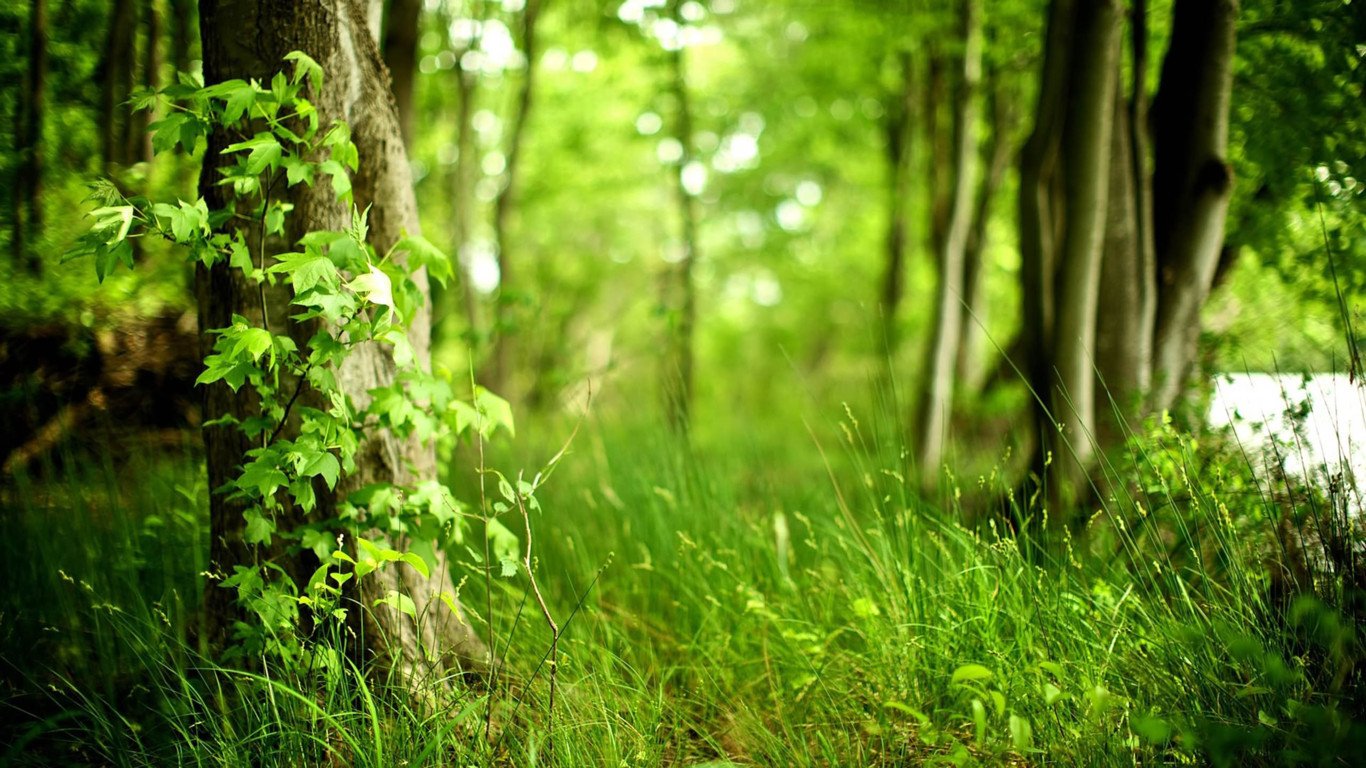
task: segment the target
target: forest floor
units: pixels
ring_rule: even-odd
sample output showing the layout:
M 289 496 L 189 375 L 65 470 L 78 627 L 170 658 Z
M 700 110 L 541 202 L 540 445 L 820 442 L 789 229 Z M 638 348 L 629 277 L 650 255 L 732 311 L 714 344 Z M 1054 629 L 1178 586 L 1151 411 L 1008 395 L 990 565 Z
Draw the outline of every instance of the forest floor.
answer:
M 1169 430 L 1155 435 L 1133 461 L 1134 498 L 1114 500 L 1086 526 L 1038 542 L 1008 535 L 1008 516 L 970 518 L 969 500 L 1014 498 L 996 471 L 965 479 L 934 506 L 906 492 L 907 465 L 870 421 L 849 410 L 821 444 L 800 428 L 770 439 L 748 437 L 685 449 L 651 425 L 588 423 L 540 500 L 533 541 L 538 579 L 563 630 L 553 722 L 547 716 L 549 632 L 529 603 L 525 575 L 486 579 L 473 550 L 453 553 L 468 569 L 459 594 L 503 661 L 493 685 L 458 686 L 434 709 L 349 667 L 321 675 L 267 667 L 230 673 L 198 655 L 196 613 L 207 557 L 206 487 L 194 434 L 172 451 L 67 450 L 0 486 L 0 696 L 0 765 L 534 765 L 635 766 L 987 764 L 991 765 L 1338 764 L 1364 739 L 1355 684 L 1361 665 L 1356 623 L 1326 600 L 1286 597 L 1263 558 L 1278 529 L 1270 497 L 1250 490 L 1248 473 L 1219 470 L 1187 439 Z M 489 463 L 512 473 L 550 457 L 558 430 L 542 428 L 543 439 L 490 447 Z M 473 467 L 452 466 L 448 480 L 462 499 L 475 490 Z

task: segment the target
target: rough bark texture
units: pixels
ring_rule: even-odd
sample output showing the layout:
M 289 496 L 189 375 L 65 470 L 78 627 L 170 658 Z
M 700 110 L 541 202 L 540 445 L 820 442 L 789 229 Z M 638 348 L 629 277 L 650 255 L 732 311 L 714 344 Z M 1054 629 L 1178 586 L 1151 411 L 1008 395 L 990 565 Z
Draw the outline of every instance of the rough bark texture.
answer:
M 919 460 L 924 483 L 931 486 L 939 474 L 951 414 L 957 358 L 962 328 L 963 283 L 966 252 L 971 231 L 977 177 L 978 137 L 978 89 L 980 84 L 982 47 L 978 0 L 961 0 L 965 46 L 962 62 L 961 85 L 954 119 L 956 144 L 953 158 L 954 182 L 946 234 L 939 255 L 939 281 L 936 304 L 935 331 L 931 341 L 919 427 Z
M 200 13 L 207 83 L 234 77 L 266 79 L 281 68 L 283 56 L 294 49 L 307 53 L 323 66 L 326 81 L 322 94 L 309 94 L 325 125 L 333 119 L 347 120 L 360 156 L 360 169 L 353 179 L 354 202 L 362 210 L 369 206 L 370 239 L 382 253 L 404 232 L 419 234 L 415 198 L 388 78 L 373 32 L 378 26 L 378 2 L 363 8 L 357 0 L 202 0 Z M 363 644 L 382 668 L 395 669 L 409 681 L 438 676 L 453 668 L 456 657 L 484 662 L 489 654 L 462 616 L 450 612 L 436 596 L 449 588 L 449 568 L 441 552 L 431 579 L 423 579 L 412 569 L 387 569 L 362 580 L 358 590 Z M 435 451 L 414 441 L 402 442 L 387 433 L 375 433 L 357 452 L 357 472 L 344 480 L 339 494 L 372 482 L 410 483 L 435 474 Z M 221 265 L 196 272 L 201 330 L 223 327 L 233 311 L 260 323 L 262 305 L 255 285 L 247 285 L 238 272 Z M 376 342 L 360 345 L 335 375 L 339 384 L 361 408 L 368 402 L 367 391 L 391 382 L 395 367 L 389 354 Z M 350 217 L 325 184 L 295 187 L 288 193 L 296 208 L 289 221 L 291 240 L 310 230 L 344 228 Z M 253 559 L 243 540 L 242 508 L 215 494 L 211 508 L 212 560 L 220 570 Z M 211 487 L 217 487 L 230 478 L 241 456 L 242 440 L 232 429 L 205 429 Z M 246 398 L 235 397 L 221 382 L 206 388 L 204 413 L 207 420 L 229 412 L 246 416 L 255 406 Z M 237 611 L 226 591 L 210 585 L 207 597 L 211 630 L 221 632 Z M 214 137 L 201 180 L 201 191 L 214 207 L 225 203 L 214 181 L 219 148 L 228 137 Z M 428 365 L 430 319 L 425 309 L 409 322 L 409 336 L 418 359 Z M 413 620 L 387 605 L 374 606 L 374 600 L 394 589 L 412 596 L 419 619 Z M 274 291 L 266 297 L 271 331 L 286 331 L 285 292 Z M 302 349 L 309 329 L 289 325 Z M 418 271 L 413 278 L 426 294 L 426 274 Z M 393 541 L 395 548 L 406 549 L 405 541 Z
M 416 69 L 419 25 L 422 4 L 420 0 L 390 0 L 385 16 L 383 46 L 384 60 L 391 74 L 393 92 L 399 116 L 402 137 L 406 146 L 411 147 L 413 135 L 413 104 Z
M 1185 385 L 1199 330 L 1199 313 L 1211 288 L 1223 244 L 1223 233 L 1233 185 L 1232 171 L 1226 159 L 1229 110 L 1238 8 L 1237 0 L 1178 0 L 1174 8 L 1172 40 L 1163 64 L 1161 87 L 1153 108 L 1154 142 L 1153 217 L 1159 293 L 1155 335 L 1153 408 L 1169 407 Z
M 508 232 L 512 212 L 515 205 L 519 169 L 526 127 L 533 103 L 536 45 L 536 24 L 543 6 L 543 0 L 527 0 L 522 17 L 523 27 L 522 50 L 527 62 L 517 100 L 516 111 L 512 118 L 510 134 L 506 149 L 505 182 L 495 201 L 494 222 L 494 234 L 498 252 L 500 281 L 496 317 L 497 334 L 493 354 L 493 375 L 490 383 L 495 389 L 505 387 L 511 375 L 513 337 L 510 310 L 517 288 L 518 267 L 512 253 Z

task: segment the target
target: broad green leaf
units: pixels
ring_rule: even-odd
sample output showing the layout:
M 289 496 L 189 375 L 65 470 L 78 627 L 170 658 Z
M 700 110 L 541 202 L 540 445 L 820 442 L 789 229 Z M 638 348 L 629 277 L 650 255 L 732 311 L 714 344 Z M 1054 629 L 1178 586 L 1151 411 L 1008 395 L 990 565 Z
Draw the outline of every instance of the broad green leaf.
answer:
M 338 459 L 331 452 L 323 451 L 310 459 L 300 473 L 306 477 L 322 476 L 329 489 L 335 489 L 340 473 L 340 465 Z
M 975 664 L 966 664 L 957 668 L 952 675 L 951 683 L 956 684 L 970 681 L 985 680 L 990 678 L 994 675 L 990 670 L 981 665 Z
M 411 552 L 400 555 L 400 561 L 407 563 L 420 573 L 425 578 L 430 578 L 430 571 L 426 562 L 418 555 Z

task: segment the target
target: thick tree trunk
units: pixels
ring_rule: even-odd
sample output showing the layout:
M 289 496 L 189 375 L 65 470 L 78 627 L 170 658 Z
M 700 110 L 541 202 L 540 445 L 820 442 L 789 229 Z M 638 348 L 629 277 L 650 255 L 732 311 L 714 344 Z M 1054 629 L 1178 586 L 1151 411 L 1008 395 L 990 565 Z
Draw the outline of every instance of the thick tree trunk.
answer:
M 673 297 L 666 305 L 670 307 L 673 324 L 668 353 L 663 372 L 666 409 L 676 430 L 683 434 L 688 432 L 692 407 L 694 362 L 693 337 L 696 313 L 696 300 L 693 272 L 698 256 L 698 218 L 696 197 L 686 188 L 685 173 L 694 156 L 692 116 L 686 76 L 686 48 L 681 46 L 670 53 L 671 75 L 671 90 L 676 102 L 675 138 L 684 148 L 675 174 L 682 254 L 672 286 L 667 289 Z M 670 4 L 674 22 L 682 26 L 681 3 L 675 0 Z
M 1181 392 L 1192 361 L 1199 330 L 1199 314 L 1212 285 L 1222 249 L 1225 222 L 1233 186 L 1232 171 L 1226 159 L 1229 109 L 1238 11 L 1238 0 L 1178 0 L 1174 8 L 1172 40 L 1163 66 L 1161 88 L 1153 108 L 1154 141 L 1153 218 L 1159 289 L 1155 336 L 1152 408 L 1167 409 Z
M 511 254 L 508 232 L 511 215 L 515 204 L 519 165 L 525 133 L 533 101 L 536 46 L 536 25 L 544 0 L 527 0 L 523 13 L 523 41 L 522 50 L 527 62 L 512 121 L 505 157 L 505 182 L 495 201 L 494 230 L 500 268 L 499 299 L 496 305 L 496 323 L 497 333 L 493 355 L 494 387 L 505 386 L 511 375 L 511 360 L 514 334 L 510 332 L 512 322 L 510 317 L 511 299 L 515 297 L 517 271 L 515 261 Z
M 900 93 L 894 95 L 886 113 L 885 129 L 887 146 L 888 206 L 887 256 L 880 299 L 884 353 L 890 358 L 894 357 L 898 346 L 897 317 L 904 290 L 904 277 L 908 236 L 908 222 L 907 209 L 911 178 L 909 156 L 909 144 L 911 137 L 911 119 L 915 95 L 913 61 L 910 52 L 902 52 L 899 56 L 901 75 Z
M 421 0 L 390 0 L 385 14 L 383 46 L 384 60 L 391 74 L 394 96 L 399 116 L 402 136 L 407 147 L 411 150 L 413 135 L 413 104 L 417 57 L 419 25 L 422 5 Z
M 971 231 L 977 177 L 978 137 L 978 89 L 980 84 L 982 47 L 978 0 L 961 0 L 965 45 L 955 121 L 954 182 L 946 235 L 939 256 L 939 284 L 937 293 L 935 331 L 931 343 L 919 424 L 919 457 L 923 485 L 932 486 L 939 473 L 951 414 L 957 358 L 962 328 L 963 285 L 966 251 Z
M 1098 400 L 1096 407 L 1096 439 L 1101 447 L 1115 445 L 1131 430 L 1142 413 L 1142 399 L 1150 383 L 1153 323 L 1155 307 L 1154 273 L 1152 263 L 1146 259 L 1140 237 L 1138 173 L 1134 167 L 1133 137 L 1127 101 L 1117 89 L 1114 101 L 1114 128 L 1112 133 L 1108 207 L 1099 292 L 1099 306 L 1104 308 L 1096 318 L 1095 360 Z
M 130 93 L 133 73 L 133 49 L 136 14 L 134 0 L 117 0 L 111 13 L 106 48 L 100 69 L 102 84 L 101 109 L 101 124 L 102 154 L 105 164 L 126 162 L 126 158 L 122 127 L 126 124 L 128 117 L 123 104 Z
M 1067 456 L 1072 456 L 1081 471 L 1087 470 L 1094 451 L 1094 352 L 1099 283 L 1110 174 L 1109 169 L 1121 11 L 1116 0 L 1083 0 L 1078 6 L 1076 43 L 1080 44 L 1074 60 L 1073 81 L 1063 139 L 1066 150 L 1064 181 L 1065 224 L 1058 262 L 1056 322 L 1053 357 L 1057 378 L 1052 394 L 1053 415 L 1063 426 L 1065 448 L 1055 451 L 1055 467 L 1065 474 L 1069 471 Z
M 377 1 L 365 8 L 356 0 L 201 0 L 201 22 L 207 83 L 235 77 L 267 79 L 282 67 L 284 54 L 299 49 L 319 62 L 326 76 L 322 94 L 309 94 L 324 125 L 338 118 L 350 124 L 361 167 L 353 179 L 354 202 L 362 210 L 369 208 L 370 240 L 381 254 L 403 233 L 420 234 L 413 188 L 388 79 L 372 30 L 377 29 Z M 364 647 L 383 668 L 394 669 L 410 681 L 442 675 L 459 658 L 485 662 L 489 654 L 462 616 L 449 611 L 437 596 L 450 588 L 450 567 L 439 549 L 432 578 L 424 579 L 411 569 L 387 569 L 362 579 L 357 594 Z M 435 475 L 435 449 L 382 432 L 373 434 L 357 454 L 357 470 L 339 487 L 339 494 L 377 481 L 407 485 Z M 264 323 L 259 292 L 236 272 L 220 265 L 196 271 L 201 331 L 225 326 L 233 312 Z M 309 230 L 339 230 L 349 225 L 349 213 L 325 184 L 296 186 L 288 192 L 293 205 L 288 243 Z M 368 390 L 389 384 L 396 369 L 391 357 L 377 342 L 359 345 L 336 373 L 337 382 L 360 409 L 369 401 Z M 211 498 L 212 560 L 218 570 L 253 561 L 254 554 L 244 542 L 242 508 L 217 493 Z M 232 477 L 244 446 L 236 431 L 223 427 L 204 430 L 211 486 L 216 488 Z M 211 420 L 227 413 L 249 416 L 254 405 L 217 382 L 206 389 L 204 417 Z M 227 591 L 211 584 L 205 592 L 211 630 L 221 637 L 238 611 Z M 271 332 L 289 331 L 303 347 L 310 329 L 289 323 L 283 306 L 288 300 L 287 290 L 275 290 L 266 297 Z M 220 150 L 229 137 L 213 137 L 201 179 L 201 191 L 215 208 L 226 203 L 216 182 Z M 408 332 L 417 359 L 428 366 L 430 318 L 425 308 L 410 320 Z M 374 601 L 395 589 L 414 600 L 418 620 Z M 413 279 L 427 294 L 426 272 L 418 271 Z M 296 577 L 304 569 L 284 560 Z

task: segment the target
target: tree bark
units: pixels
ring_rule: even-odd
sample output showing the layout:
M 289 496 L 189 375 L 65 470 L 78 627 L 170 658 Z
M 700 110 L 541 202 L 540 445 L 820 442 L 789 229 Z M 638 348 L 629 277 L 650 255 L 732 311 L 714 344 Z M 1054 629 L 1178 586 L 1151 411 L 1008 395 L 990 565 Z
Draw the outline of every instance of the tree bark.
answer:
M 1163 64 L 1161 89 L 1153 107 L 1154 142 L 1153 219 L 1159 290 L 1155 333 L 1153 409 L 1169 408 L 1184 387 L 1199 331 L 1199 314 L 1211 288 L 1223 244 L 1224 227 L 1233 186 L 1232 170 L 1226 159 L 1229 111 L 1238 9 L 1238 0 L 1178 0 L 1174 8 L 1171 44 Z
M 234 77 L 267 79 L 282 67 L 284 54 L 299 49 L 320 63 L 326 76 L 323 92 L 309 95 L 324 125 L 337 118 L 349 123 L 361 166 L 353 180 L 354 204 L 362 210 L 369 208 L 370 242 L 383 254 L 403 233 L 420 234 L 415 198 L 395 107 L 375 35 L 378 1 L 365 8 L 356 0 L 201 0 L 201 22 L 206 80 L 211 83 Z M 489 653 L 462 616 L 447 609 L 437 595 L 451 588 L 446 557 L 439 549 L 432 578 L 424 579 L 411 569 L 386 569 L 363 579 L 358 588 L 360 633 L 364 648 L 383 669 L 393 669 L 410 681 L 440 677 L 462 658 L 486 663 Z M 356 454 L 357 470 L 339 486 L 338 495 L 376 481 L 407 486 L 435 474 L 435 448 L 380 432 L 372 434 Z M 201 332 L 224 326 L 233 312 L 258 322 L 263 320 L 257 287 L 246 283 L 239 272 L 220 264 L 209 270 L 199 266 L 196 277 Z M 346 207 L 336 201 L 328 185 L 298 185 L 287 193 L 295 208 L 289 220 L 289 243 L 306 231 L 344 229 L 350 221 Z M 395 368 L 392 358 L 377 342 L 359 345 L 336 373 L 336 381 L 360 409 L 369 402 L 369 390 L 391 383 Z M 253 554 L 244 542 L 242 507 L 215 493 L 211 501 L 212 559 L 218 569 L 252 561 Z M 242 454 L 242 439 L 233 429 L 220 427 L 204 430 L 211 487 L 218 487 L 232 477 Z M 218 382 L 206 388 L 204 413 L 207 420 L 229 413 L 249 416 L 254 406 Z M 211 631 L 220 641 L 238 610 L 227 591 L 210 584 L 205 593 Z M 216 181 L 221 149 L 229 136 L 212 137 L 199 189 L 214 208 L 227 204 Z M 408 332 L 417 360 L 429 366 L 430 318 L 425 306 L 410 322 Z M 286 321 L 287 313 L 272 306 L 269 317 L 272 332 L 289 331 L 303 347 L 310 329 Z M 375 600 L 394 589 L 414 600 L 417 620 Z M 287 291 L 278 289 L 267 296 L 267 306 L 287 303 Z M 412 276 L 425 295 L 429 291 L 424 270 Z M 303 570 L 295 563 L 284 563 L 296 574 Z M 399 549 L 407 548 L 405 540 L 391 542 Z M 320 493 L 320 507 L 332 502 Z
M 1067 456 L 1073 457 L 1081 472 L 1087 469 L 1094 451 L 1094 351 L 1101 259 L 1109 185 L 1110 148 L 1113 123 L 1120 11 L 1117 0 L 1083 0 L 1078 7 L 1076 42 L 1080 45 L 1074 62 L 1073 81 L 1063 142 L 1067 150 L 1064 175 L 1065 221 L 1058 265 L 1057 307 L 1053 357 L 1057 378 L 1052 394 L 1053 415 L 1064 427 L 1065 449 L 1055 451 L 1055 465 L 1063 474 L 1069 471 Z
M 192 67 L 193 27 L 195 18 L 193 1 L 189 0 L 170 0 L 172 56 L 177 72 L 190 72 Z
M 505 387 L 511 375 L 511 362 L 513 339 L 509 300 L 515 295 L 517 269 L 512 255 L 508 235 L 509 222 L 515 205 L 518 174 L 525 132 L 533 102 L 536 43 L 536 25 L 544 0 L 527 0 L 522 16 L 523 26 L 522 46 L 527 64 L 519 92 L 505 157 L 505 182 L 495 201 L 494 232 L 498 253 L 500 281 L 495 323 L 497 331 L 493 353 L 493 384 L 494 388 Z
M 390 0 L 385 14 L 383 46 L 384 60 L 391 74 L 394 96 L 399 116 L 402 136 L 406 146 L 411 150 L 413 135 L 413 105 L 418 46 L 419 25 L 421 14 L 421 0 Z
M 954 120 L 957 143 L 953 156 L 954 174 L 953 192 L 946 233 L 939 257 L 939 277 L 935 331 L 932 337 L 919 425 L 919 458 L 923 485 L 932 486 L 939 474 L 952 408 L 957 353 L 960 345 L 963 318 L 965 257 L 971 229 L 977 180 L 978 134 L 978 91 L 980 83 L 982 51 L 980 9 L 976 0 L 960 0 L 965 47 L 962 61 L 961 84 Z

